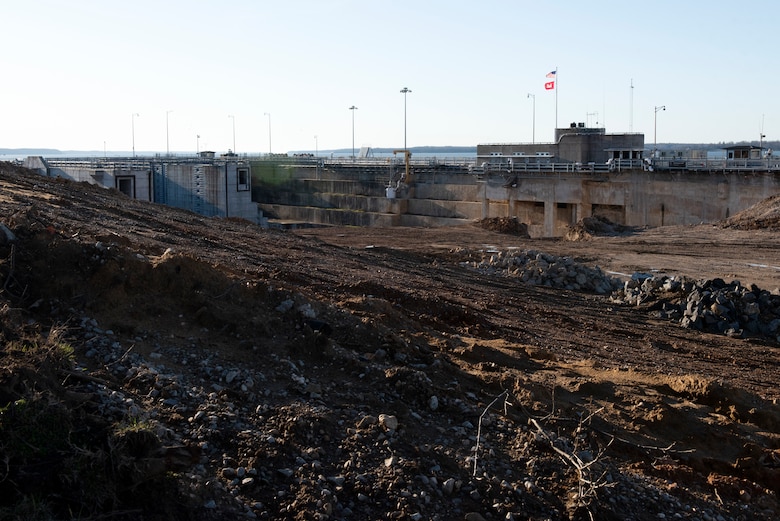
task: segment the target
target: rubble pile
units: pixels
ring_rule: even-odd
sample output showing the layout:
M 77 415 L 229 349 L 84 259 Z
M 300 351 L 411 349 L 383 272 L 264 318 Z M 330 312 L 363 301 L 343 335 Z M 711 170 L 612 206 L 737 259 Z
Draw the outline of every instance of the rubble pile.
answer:
M 673 320 L 687 328 L 739 338 L 750 336 L 762 336 L 780 342 L 780 291 L 769 292 L 755 286 L 745 287 L 738 280 L 727 283 L 723 279 L 701 280 L 672 276 L 655 276 L 643 273 L 634 273 L 629 280 L 623 281 L 604 272 L 597 266 L 591 268 L 568 257 L 559 257 L 534 250 L 484 250 L 479 260 L 463 261 L 462 265 L 489 275 L 500 275 L 516 277 L 528 284 L 575 291 L 590 292 L 609 296 L 612 302 L 632 306 L 646 305 L 656 318 Z
M 345 369 L 345 379 L 372 380 L 371 391 L 349 383 L 319 379 L 318 368 L 298 359 L 272 354 L 263 360 L 263 371 L 228 361 L 215 352 L 204 358 L 196 342 L 184 349 L 166 344 L 165 336 L 145 331 L 139 334 L 157 345 L 155 351 L 144 357 L 123 346 L 115 332 L 101 328 L 94 318 L 83 316 L 79 327 L 87 359 L 105 366 L 122 385 L 112 389 L 96 379 L 85 379 L 80 388 L 105 421 L 137 425 L 131 462 L 137 479 L 159 479 L 163 472 L 180 472 L 181 485 L 188 494 L 187 507 L 206 520 L 227 514 L 236 519 L 304 519 L 299 514 L 322 520 L 384 517 L 388 519 L 585 519 L 588 513 L 608 515 L 610 510 L 639 511 L 650 501 L 660 519 L 661 512 L 701 513 L 691 519 L 718 519 L 715 504 L 686 504 L 666 492 L 665 480 L 644 478 L 601 455 L 612 442 L 585 422 L 540 415 L 536 420 L 501 413 L 501 406 L 485 408 L 485 402 L 470 391 L 461 395 L 434 387 L 424 371 L 397 365 L 394 360 L 374 356 L 374 361 L 337 347 L 329 354 Z M 561 501 L 572 489 L 572 472 L 561 465 L 560 454 L 587 462 L 580 485 L 588 495 Z M 400 415 L 392 414 L 385 404 L 403 400 L 411 406 Z M 419 443 L 421 433 L 432 433 L 434 443 Z M 170 366 L 187 367 L 192 371 L 176 371 Z M 442 365 L 436 360 L 427 370 Z
M 780 292 L 763 290 L 755 286 L 745 287 L 738 280 L 727 283 L 721 279 L 696 281 L 688 278 L 634 274 L 630 280 L 626 281 L 622 289 L 612 294 L 611 299 L 615 302 L 630 305 L 650 304 L 651 312 L 657 317 L 678 321 L 683 327 L 740 338 L 747 336 L 765 336 L 780 342 Z
M 622 283 L 619 279 L 612 277 L 605 273 L 597 266 L 591 268 L 580 263 L 569 257 L 559 257 L 534 250 L 519 250 L 512 249 L 504 251 L 488 250 L 483 252 L 480 260 L 462 262 L 461 265 L 472 268 L 487 274 L 503 275 L 520 278 L 523 282 L 533 285 L 576 291 L 592 292 L 598 294 L 609 294 L 621 287 Z

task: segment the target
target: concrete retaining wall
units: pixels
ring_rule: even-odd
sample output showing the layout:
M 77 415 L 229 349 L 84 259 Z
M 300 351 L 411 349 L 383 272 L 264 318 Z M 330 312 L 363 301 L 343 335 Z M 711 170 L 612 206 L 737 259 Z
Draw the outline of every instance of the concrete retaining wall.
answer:
M 565 235 L 567 227 L 586 217 L 599 214 L 617 223 L 632 226 L 654 226 L 696 224 L 724 219 L 780 192 L 780 176 L 766 172 L 723 172 L 719 173 L 626 171 L 598 173 L 508 174 L 489 176 L 438 173 L 413 176 L 411 185 L 398 191 L 398 199 L 387 199 L 385 191 L 388 181 L 377 176 L 376 171 L 366 172 L 351 170 L 340 179 L 331 171 L 309 168 L 298 170 L 287 166 L 283 169 L 266 169 L 265 176 L 254 181 L 254 199 L 264 212 L 277 219 L 303 221 L 319 224 L 432 226 L 451 225 L 491 217 L 515 217 L 527 224 L 532 237 L 552 237 Z M 318 179 L 306 179 L 307 175 L 316 175 Z

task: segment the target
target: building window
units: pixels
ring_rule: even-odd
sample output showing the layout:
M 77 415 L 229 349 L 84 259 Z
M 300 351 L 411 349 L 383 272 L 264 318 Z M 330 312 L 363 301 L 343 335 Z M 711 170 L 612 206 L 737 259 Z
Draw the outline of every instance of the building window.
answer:
M 237 168 L 237 191 L 246 191 L 250 190 L 250 177 L 248 168 Z

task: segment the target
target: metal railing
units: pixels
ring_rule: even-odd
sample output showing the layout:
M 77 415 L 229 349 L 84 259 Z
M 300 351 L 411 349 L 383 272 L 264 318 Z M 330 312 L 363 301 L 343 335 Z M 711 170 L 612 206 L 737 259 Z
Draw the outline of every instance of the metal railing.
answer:
M 358 158 L 345 158 L 318 158 L 319 161 L 322 166 L 329 166 L 333 165 L 342 166 L 348 166 L 353 165 L 359 167 L 398 166 L 405 165 L 405 159 L 402 157 L 380 157 Z M 471 157 L 456 158 L 424 157 L 413 158 L 408 162 L 412 166 L 426 167 L 439 166 L 448 166 L 467 167 L 476 163 L 475 158 Z M 312 159 L 314 162 L 318 159 Z
M 653 170 L 666 171 L 694 171 L 707 172 L 730 171 L 775 172 L 780 170 L 780 157 L 770 156 L 760 159 L 703 159 L 681 158 L 655 158 L 648 161 Z
M 780 172 L 780 156 L 770 156 L 760 159 L 699 159 L 685 158 L 613 159 L 605 163 L 588 163 L 541 161 L 508 161 L 504 158 L 499 161 L 486 161 L 471 157 L 418 157 L 410 159 L 410 167 L 421 170 L 441 167 L 459 169 L 472 174 L 515 173 L 596 173 L 619 172 L 625 170 L 713 172 L 726 171 Z M 153 164 L 168 163 L 221 163 L 235 161 L 242 164 L 250 161 L 270 161 L 298 166 L 368 169 L 403 167 L 405 163 L 404 157 L 375 157 L 361 158 L 339 157 L 335 158 L 317 157 L 297 157 L 275 158 L 228 157 L 205 158 L 188 156 L 167 157 L 55 158 L 45 159 L 50 166 L 64 168 L 135 170 L 151 168 Z
M 66 168 L 99 169 L 109 170 L 113 169 L 120 170 L 139 170 L 151 168 L 153 164 L 168 163 L 177 163 L 196 164 L 209 163 L 221 164 L 228 162 L 246 163 L 246 160 L 238 157 L 232 158 L 169 157 L 150 158 L 146 157 L 142 158 L 60 158 L 46 159 L 46 163 L 51 167 Z

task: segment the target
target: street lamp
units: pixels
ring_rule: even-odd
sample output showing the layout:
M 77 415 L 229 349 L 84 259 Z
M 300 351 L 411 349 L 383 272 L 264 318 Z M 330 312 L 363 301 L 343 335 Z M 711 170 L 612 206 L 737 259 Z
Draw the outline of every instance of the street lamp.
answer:
M 268 117 L 268 124 L 269 144 L 269 157 L 272 153 L 272 149 L 271 142 L 272 144 L 271 137 L 271 114 L 269 113 L 264 113 L 264 115 Z
M 315 144 L 315 158 L 318 157 L 318 136 L 316 135 L 314 136 Z
M 196 133 L 196 156 L 200 155 L 199 154 L 199 143 L 200 135 L 197 135 Z
M 234 154 L 236 153 L 235 134 L 235 116 L 233 115 L 228 115 L 228 117 L 232 119 L 232 123 L 233 141 L 233 150 L 232 150 Z
M 132 138 L 132 149 L 133 157 L 136 157 L 135 150 L 134 127 L 134 118 L 140 114 L 134 112 L 131 116 L 131 120 Z
M 170 112 L 173 112 L 173 110 L 167 110 L 166 113 L 166 155 L 168 156 L 170 155 L 169 148 L 169 117 L 168 117 Z
M 664 110 L 665 112 L 666 108 L 664 104 L 664 106 L 655 106 L 654 109 L 654 157 L 657 151 L 657 114 L 660 110 Z
M 407 94 L 412 92 L 411 90 L 406 87 L 404 87 L 400 92 L 404 94 L 404 150 L 408 149 L 407 148 L 407 143 L 406 136 L 407 138 L 406 127 L 406 110 L 407 104 L 406 102 Z
M 355 129 L 354 122 L 354 116 L 355 112 L 358 108 L 354 105 L 349 108 L 352 112 L 352 158 L 354 162 L 355 156 L 355 151 L 354 138 L 355 132 L 354 127 Z
M 530 93 L 528 93 L 526 98 L 531 98 L 533 101 L 532 132 L 532 144 L 535 144 L 535 95 Z

